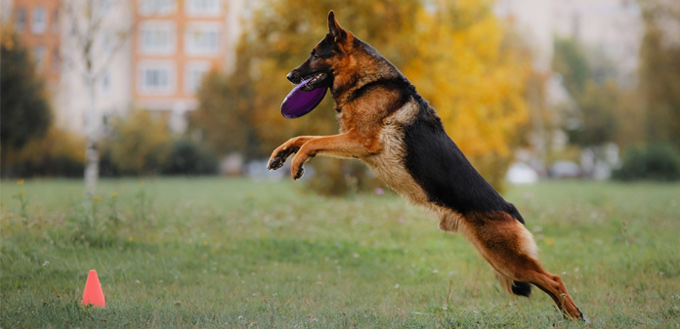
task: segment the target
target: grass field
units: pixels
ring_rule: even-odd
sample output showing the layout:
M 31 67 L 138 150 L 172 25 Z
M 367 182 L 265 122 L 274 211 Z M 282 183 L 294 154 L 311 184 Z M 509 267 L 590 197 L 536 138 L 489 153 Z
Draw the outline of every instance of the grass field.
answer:
M 561 275 L 580 309 L 591 319 L 590 325 L 563 319 L 547 296 L 535 288 L 531 299 L 505 295 L 488 267 L 464 238 L 437 230 L 437 219 L 425 210 L 408 205 L 394 193 L 357 195 L 344 199 L 325 199 L 304 191 L 295 182 L 255 182 L 243 179 L 200 178 L 163 179 L 102 181 L 99 195 L 83 202 L 80 181 L 60 180 L 1 181 L 0 327 L 163 328 L 503 328 L 679 328 L 680 319 L 680 185 L 644 183 L 631 185 L 585 182 L 558 182 L 509 188 L 505 196 L 521 211 L 540 248 L 542 262 L 548 270 Z M 108 302 L 102 310 L 79 306 L 89 269 L 97 269 Z

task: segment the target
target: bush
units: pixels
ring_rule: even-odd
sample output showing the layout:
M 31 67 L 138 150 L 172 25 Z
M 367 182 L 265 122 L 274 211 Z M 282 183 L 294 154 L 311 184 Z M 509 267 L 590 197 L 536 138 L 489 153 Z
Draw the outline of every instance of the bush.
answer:
M 16 177 L 34 177 L 38 176 L 43 177 L 64 177 L 75 178 L 82 177 L 84 173 L 84 166 L 83 162 L 63 155 L 59 155 L 54 158 L 48 156 L 44 157 L 37 161 L 33 161 L 29 160 L 24 162 L 18 163 L 13 169 L 10 175 Z
M 363 192 L 370 192 L 380 188 L 384 189 L 387 187 L 376 177 L 375 177 L 365 165 L 356 160 L 336 159 L 318 157 L 304 165 L 313 167 L 315 173 L 309 181 L 308 186 L 317 193 L 327 196 L 341 196 L 354 193 Z
M 203 146 L 187 138 L 181 138 L 173 142 L 171 152 L 164 165 L 162 170 L 162 174 L 167 175 L 207 175 L 216 174 L 218 170 L 218 160 L 210 150 Z
M 219 161 L 208 148 L 185 137 L 179 138 L 162 146 L 170 151 L 163 151 L 168 155 L 163 157 L 162 162 L 151 161 L 145 164 L 146 168 L 145 174 L 156 173 L 163 175 L 210 175 L 218 173 Z M 112 149 L 120 141 L 112 140 L 108 140 L 103 145 L 100 156 L 100 176 L 107 177 L 135 176 L 140 174 L 139 170 L 134 170 L 120 166 L 121 160 L 114 157 Z M 151 153 L 146 159 L 156 155 L 156 153 Z
M 112 164 L 118 169 L 121 174 L 141 175 L 156 174 L 166 160 L 170 150 L 171 135 L 167 128 L 167 124 L 162 118 L 158 119 L 154 118 L 148 111 L 140 110 L 134 112 L 129 116 L 116 122 L 114 135 L 106 142 L 107 146 L 110 150 L 110 159 Z
M 630 148 L 627 152 L 622 167 L 614 171 L 612 175 L 613 179 L 624 181 L 641 180 L 674 181 L 680 180 L 680 153 L 670 145 L 661 143 L 655 143 L 642 148 Z
M 28 141 L 21 150 L 15 154 L 10 154 L 10 159 L 6 159 L 8 164 L 3 168 L 3 176 L 10 177 L 32 177 L 36 176 L 59 177 L 82 177 L 84 170 L 84 139 L 52 126 L 49 129 L 44 137 Z

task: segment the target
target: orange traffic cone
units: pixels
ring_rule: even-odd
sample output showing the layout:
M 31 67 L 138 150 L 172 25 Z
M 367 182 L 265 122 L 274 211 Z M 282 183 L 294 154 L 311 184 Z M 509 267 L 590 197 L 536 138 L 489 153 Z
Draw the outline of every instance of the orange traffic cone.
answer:
M 83 298 L 81 304 L 86 305 L 92 304 L 95 307 L 105 307 L 106 305 L 105 299 L 98 276 L 96 270 L 90 270 L 88 276 L 83 294 Z

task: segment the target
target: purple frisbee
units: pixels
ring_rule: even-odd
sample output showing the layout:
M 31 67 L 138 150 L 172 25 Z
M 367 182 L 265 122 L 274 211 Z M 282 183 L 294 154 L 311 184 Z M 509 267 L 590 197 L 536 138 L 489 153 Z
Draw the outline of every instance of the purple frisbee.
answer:
M 291 119 L 300 117 L 312 111 L 323 99 L 327 91 L 326 87 L 317 88 L 311 91 L 307 92 L 300 90 L 313 78 L 310 78 L 303 81 L 292 89 L 290 93 L 286 96 L 281 105 L 281 112 L 284 117 Z

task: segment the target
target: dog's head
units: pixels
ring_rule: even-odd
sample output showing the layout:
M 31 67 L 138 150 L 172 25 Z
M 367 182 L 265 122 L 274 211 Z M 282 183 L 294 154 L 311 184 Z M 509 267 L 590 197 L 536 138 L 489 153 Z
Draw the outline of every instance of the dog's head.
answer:
M 294 69 L 287 75 L 287 79 L 296 84 L 297 84 L 309 78 L 313 79 L 301 89 L 308 91 L 322 87 L 332 87 L 334 79 L 339 69 L 346 65 L 347 60 L 349 57 L 349 48 L 353 39 L 353 35 L 342 28 L 335 18 L 334 12 L 330 11 L 328 15 L 328 32 L 325 37 L 313 48 L 308 59 L 303 63 Z

